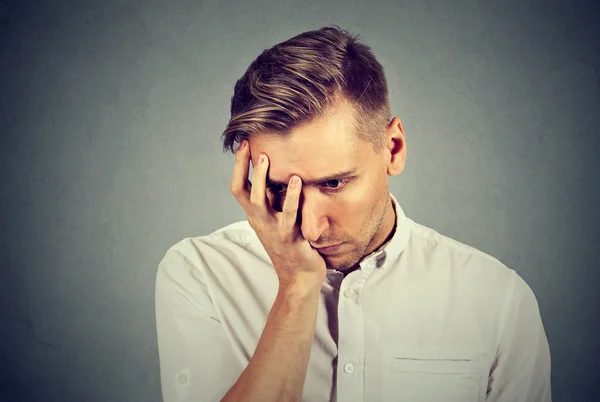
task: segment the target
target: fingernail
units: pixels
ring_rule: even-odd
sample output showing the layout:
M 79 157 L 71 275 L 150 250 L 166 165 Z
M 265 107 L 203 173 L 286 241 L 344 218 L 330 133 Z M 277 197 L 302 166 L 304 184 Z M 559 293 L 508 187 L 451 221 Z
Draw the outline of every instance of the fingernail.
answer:
M 243 150 L 244 149 L 246 145 L 246 141 L 244 140 L 243 140 L 240 145 L 239 148 L 241 150 Z
M 299 182 L 300 181 L 298 176 L 293 176 L 291 180 L 291 184 L 293 185 L 297 185 Z
M 261 154 L 259 160 L 259 164 L 261 164 L 265 162 L 265 155 L 263 154 Z

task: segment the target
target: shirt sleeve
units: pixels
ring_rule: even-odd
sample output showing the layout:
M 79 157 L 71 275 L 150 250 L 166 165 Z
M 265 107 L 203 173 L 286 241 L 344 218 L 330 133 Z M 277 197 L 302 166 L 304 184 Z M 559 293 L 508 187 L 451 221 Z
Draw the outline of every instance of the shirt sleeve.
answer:
M 487 402 L 551 402 L 551 385 L 550 381 L 551 369 L 550 352 L 537 301 L 533 292 L 523 279 L 515 273 L 516 282 L 509 303 L 502 330 L 495 360 L 491 369 L 488 384 Z
M 156 323 L 162 393 L 164 402 L 192 402 L 219 401 L 236 381 L 241 373 L 234 369 L 239 366 L 222 326 L 218 319 L 205 282 L 198 267 L 194 267 L 192 263 L 176 249 L 171 248 L 165 255 L 159 264 L 156 278 L 155 295 L 155 305 Z

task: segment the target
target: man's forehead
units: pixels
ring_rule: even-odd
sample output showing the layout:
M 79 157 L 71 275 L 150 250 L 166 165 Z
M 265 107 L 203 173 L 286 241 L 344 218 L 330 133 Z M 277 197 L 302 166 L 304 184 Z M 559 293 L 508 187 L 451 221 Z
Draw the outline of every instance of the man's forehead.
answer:
M 269 168 L 268 179 L 274 182 L 283 182 L 287 183 L 292 175 L 299 175 L 305 183 L 318 181 L 322 179 L 355 171 L 356 167 L 360 165 L 364 151 L 361 146 L 362 141 L 359 141 L 354 133 L 353 127 L 349 118 L 341 116 L 331 116 L 298 127 L 287 134 L 266 133 L 256 134 L 250 139 L 250 144 L 254 162 L 258 161 L 259 153 L 266 153 L 269 158 Z
M 293 175 L 297 175 L 302 178 L 304 184 L 313 184 L 337 178 L 350 176 L 357 173 L 361 158 L 357 154 L 355 149 L 343 149 L 339 148 L 331 150 L 316 147 L 313 149 L 305 149 L 294 152 L 270 152 L 266 148 L 264 152 L 269 156 L 269 168 L 267 180 L 270 184 L 286 184 Z

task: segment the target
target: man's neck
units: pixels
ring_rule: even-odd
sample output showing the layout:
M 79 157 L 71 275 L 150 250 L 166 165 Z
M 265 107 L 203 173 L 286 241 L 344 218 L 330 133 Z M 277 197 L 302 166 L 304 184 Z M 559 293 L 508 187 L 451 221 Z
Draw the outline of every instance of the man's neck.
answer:
M 395 208 L 393 204 L 393 201 L 389 201 L 392 202 L 392 206 L 394 218 L 393 225 L 391 230 L 386 238 L 382 243 L 375 251 L 378 251 L 386 245 L 393 237 L 395 233 L 397 225 L 397 218 Z
M 390 197 L 390 202 L 392 203 L 392 207 L 394 220 L 393 223 L 392 228 L 383 242 L 372 252 L 367 255 L 369 255 L 374 253 L 378 251 L 384 247 L 393 237 L 395 233 L 397 225 L 397 220 L 396 211 L 393 202 Z M 360 268 L 360 261 L 353 266 L 349 269 L 342 271 L 344 278 L 350 273 Z M 365 258 L 363 257 L 361 261 Z

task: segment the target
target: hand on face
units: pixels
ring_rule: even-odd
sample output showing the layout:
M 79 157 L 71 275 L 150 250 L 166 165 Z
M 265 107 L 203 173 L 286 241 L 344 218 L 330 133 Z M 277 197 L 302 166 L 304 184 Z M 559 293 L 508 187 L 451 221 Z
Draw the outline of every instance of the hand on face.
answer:
M 288 184 L 286 195 L 281 212 L 275 210 L 272 206 L 267 194 L 266 179 L 270 160 L 266 154 L 262 154 L 263 162 L 259 157 L 258 164 L 254 167 L 251 184 L 248 180 L 251 152 L 249 143 L 245 140 L 236 153 L 236 157 L 230 189 L 234 196 L 247 213 L 249 223 L 254 230 L 269 256 L 275 268 L 281 285 L 320 286 L 326 275 L 326 264 L 321 256 L 302 235 L 300 228 L 297 223 L 297 217 L 302 184 L 300 178 L 293 175 Z M 297 183 L 293 183 L 295 177 L 299 179 Z

